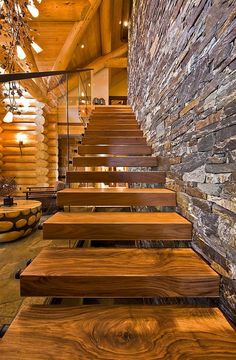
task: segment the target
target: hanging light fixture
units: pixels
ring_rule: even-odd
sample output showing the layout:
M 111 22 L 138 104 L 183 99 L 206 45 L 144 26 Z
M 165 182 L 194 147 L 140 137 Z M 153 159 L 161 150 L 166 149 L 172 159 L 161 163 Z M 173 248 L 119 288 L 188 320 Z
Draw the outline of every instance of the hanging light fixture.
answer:
M 37 53 L 39 53 L 43 51 L 43 49 L 34 41 L 32 41 L 31 46 L 35 51 Z
M 27 68 L 30 70 L 30 63 L 26 62 L 26 55 L 25 48 L 27 44 L 31 46 L 37 54 L 44 50 L 35 42 L 31 34 L 33 30 L 30 27 L 28 23 L 29 15 L 36 18 L 39 14 L 39 11 L 35 5 L 33 0 L 0 0 L 0 8 L 1 12 L 0 17 L 1 21 L 0 32 L 0 37 L 5 41 L 0 44 L 0 52 L 5 53 L 0 63 L 0 74 L 16 72 L 15 65 L 20 61 L 24 61 Z M 23 93 L 23 89 L 15 82 L 5 83 L 3 94 L 8 101 L 6 106 L 7 113 L 3 121 L 7 122 L 11 122 L 15 113 L 21 114 L 20 104 L 16 101 L 16 97 L 21 97 Z M 41 0 L 36 2 L 41 3 Z
M 7 123 L 11 123 L 13 120 L 13 113 L 10 111 L 8 111 L 3 119 L 3 122 Z

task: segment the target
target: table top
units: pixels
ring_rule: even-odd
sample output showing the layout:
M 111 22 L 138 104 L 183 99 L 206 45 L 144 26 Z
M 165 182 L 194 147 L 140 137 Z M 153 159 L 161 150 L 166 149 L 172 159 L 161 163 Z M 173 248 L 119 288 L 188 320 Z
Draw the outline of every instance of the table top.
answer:
M 41 206 L 41 202 L 40 201 L 30 200 L 14 200 L 14 203 L 17 204 L 10 207 L 2 206 L 0 206 L 0 213 L 6 213 L 18 211 L 24 210 Z M 3 203 L 1 200 L 0 205 L 4 204 Z

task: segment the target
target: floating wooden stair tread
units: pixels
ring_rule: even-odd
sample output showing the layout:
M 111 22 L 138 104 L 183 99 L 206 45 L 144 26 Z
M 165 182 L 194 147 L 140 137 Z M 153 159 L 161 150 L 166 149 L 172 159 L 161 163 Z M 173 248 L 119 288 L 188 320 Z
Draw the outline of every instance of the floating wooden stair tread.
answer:
M 165 183 L 165 176 L 166 176 L 165 172 L 157 171 L 144 172 L 139 172 L 107 171 L 83 171 L 79 172 L 73 171 L 68 171 L 66 177 L 68 183 L 94 183 L 98 182 L 111 183 L 145 183 L 158 184 Z
M 86 130 L 85 132 L 85 136 L 103 136 L 101 137 L 108 136 L 115 136 L 119 137 L 124 136 L 138 137 L 143 135 L 143 132 L 140 130 Z
M 131 145 L 133 146 L 127 145 L 79 145 L 78 148 L 78 154 L 82 155 L 91 154 L 103 154 L 124 155 L 150 155 L 152 154 L 152 150 L 151 146 L 145 145 Z
M 170 190 L 160 188 L 156 189 L 144 188 L 131 188 L 121 187 L 103 188 L 85 187 L 87 188 L 67 189 L 62 190 L 57 193 L 57 204 L 60 206 L 66 205 L 77 206 L 148 206 L 176 206 L 176 193 Z
M 33 360 L 49 359 L 54 360 L 70 360 L 74 359 L 87 360 L 162 360 L 211 360 L 236 360 L 236 336 L 235 331 L 218 308 L 196 307 L 135 305 L 125 306 L 111 306 L 95 305 L 87 306 L 31 305 L 23 308 L 18 315 L 1 341 L 1 357 L 5 360 L 14 360 L 18 359 Z
M 85 145 L 96 145 L 100 144 L 111 145 L 128 145 L 126 144 L 132 145 L 136 145 L 140 144 L 145 145 L 146 143 L 146 139 L 142 137 L 96 137 L 89 137 L 85 136 L 87 137 L 83 137 L 82 144 Z
M 138 124 L 135 118 L 108 118 L 110 119 L 102 118 L 93 118 L 89 120 L 89 125 L 108 125 L 106 126 L 115 125 L 131 125 Z
M 119 167 L 150 167 L 157 166 L 157 161 L 158 161 L 156 157 L 146 156 L 120 156 L 122 157 L 114 156 L 81 156 L 79 157 L 74 157 L 73 160 L 73 166 L 76 167 L 85 167 L 89 166 L 94 167 L 98 166 Z
M 149 249 L 127 248 L 116 249 L 108 248 L 93 248 L 71 249 L 55 249 L 43 250 L 23 272 L 21 276 L 21 296 L 28 296 L 86 297 L 109 297 L 113 298 L 122 297 L 194 297 L 219 297 L 219 275 L 191 249 Z
M 80 213 L 58 212 L 45 221 L 43 225 L 43 235 L 44 239 L 56 239 L 99 240 L 191 240 L 192 234 L 192 224 L 180 215 L 173 212 L 169 213 L 165 212 L 145 213 L 128 213 L 120 212 L 110 213 L 106 212 L 92 213 Z
M 87 128 L 87 130 L 93 130 L 97 131 L 110 130 L 112 131 L 121 130 L 122 127 L 122 130 L 132 131 L 133 130 L 139 130 L 139 126 L 136 122 L 136 124 L 121 124 L 123 125 L 117 124 L 119 125 L 115 124 L 114 125 L 111 121 L 109 125 L 107 124 L 103 125 L 95 124 L 90 123 Z

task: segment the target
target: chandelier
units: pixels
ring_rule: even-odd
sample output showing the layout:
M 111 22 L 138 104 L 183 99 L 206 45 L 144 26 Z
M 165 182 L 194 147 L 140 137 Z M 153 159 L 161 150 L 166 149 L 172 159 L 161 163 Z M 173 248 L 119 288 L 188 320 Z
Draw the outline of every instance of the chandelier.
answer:
M 14 73 L 18 62 L 24 61 L 28 71 L 31 66 L 27 63 L 25 50 L 29 45 L 36 53 L 40 53 L 42 49 L 34 40 L 34 34 L 27 21 L 32 17 L 38 17 L 39 12 L 33 0 L 0 0 L 0 38 L 4 40 L 0 42 L 0 73 Z M 22 97 L 22 88 L 15 82 L 14 81 L 5 84 L 3 91 L 4 98 L 8 98 L 7 113 L 3 120 L 6 122 L 12 122 L 14 113 L 20 113 L 20 109 L 15 99 L 16 97 Z M 43 0 L 37 0 L 38 4 Z

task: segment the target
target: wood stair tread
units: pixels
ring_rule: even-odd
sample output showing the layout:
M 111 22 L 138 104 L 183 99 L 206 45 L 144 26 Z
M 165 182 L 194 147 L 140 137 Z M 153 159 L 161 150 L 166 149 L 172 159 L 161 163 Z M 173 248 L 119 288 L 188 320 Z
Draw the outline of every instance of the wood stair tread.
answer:
M 66 205 L 77 206 L 91 206 L 108 205 L 106 206 L 114 205 L 118 205 L 123 206 L 127 205 L 134 206 L 176 206 L 176 192 L 167 189 L 157 188 L 159 189 L 145 188 L 133 188 L 121 187 L 101 188 L 89 187 L 81 188 L 83 187 L 75 189 L 66 189 L 62 190 L 57 193 L 57 204 L 60 206 Z
M 102 248 L 93 248 L 71 249 L 64 248 L 43 250 L 21 274 L 21 296 L 47 296 L 70 297 L 109 297 L 113 298 L 120 297 L 183 297 L 187 296 L 194 297 L 219 297 L 219 275 L 213 270 L 191 249 L 149 249 L 127 248 L 118 249 Z
M 142 172 L 108 171 L 68 171 L 66 175 L 66 182 L 69 183 L 75 182 L 82 183 L 89 183 L 102 182 L 107 183 L 111 182 L 116 183 L 122 182 L 127 183 L 149 183 L 156 184 L 165 183 L 165 179 L 166 175 L 165 172 L 159 171 Z
M 125 155 L 150 155 L 152 154 L 152 150 L 151 146 L 145 145 L 137 145 L 135 144 L 131 146 L 129 145 L 79 145 L 78 148 L 78 154 L 82 155 L 91 154 L 104 154 Z
M 139 130 L 139 126 L 136 122 L 136 124 L 125 124 L 123 123 L 122 125 L 118 124 L 113 124 L 111 121 L 110 124 L 97 124 L 89 123 L 89 124 L 86 129 L 89 130 L 97 130 L 101 131 L 105 130 L 109 130 L 113 131 L 118 130 L 125 130 L 129 131 L 130 130 Z
M 88 213 L 58 212 L 45 221 L 43 225 L 43 235 L 44 239 L 59 239 L 102 240 L 191 240 L 192 224 L 186 219 L 180 215 L 174 212 L 169 213 L 165 212 L 145 213 L 132 213 L 116 212 L 110 213 L 106 212 L 92 213 Z
M 14 320 L 6 334 L 1 340 L 1 355 L 4 360 L 15 360 L 17 355 L 18 359 L 31 360 L 47 359 L 56 360 L 86 359 L 113 360 L 149 360 L 166 359 L 177 360 L 181 359 L 192 360 L 203 359 L 226 360 L 234 360 L 236 356 L 236 336 L 235 331 L 225 318 L 219 309 L 206 307 L 160 306 L 140 305 L 121 306 L 89 305 L 85 306 L 31 305 L 23 308 Z
M 142 136 L 143 134 L 142 130 L 124 130 L 120 129 L 122 130 L 86 130 L 85 132 L 85 136 L 119 136 L 117 137 L 124 136 L 132 136 L 130 137 Z
M 129 145 L 141 144 L 146 145 L 146 139 L 143 137 L 120 137 L 122 138 L 116 137 L 85 137 L 84 139 L 83 137 L 82 144 L 85 145 L 95 145 L 99 144 L 112 145 L 124 145 L 131 144 Z
M 73 167 L 99 166 L 118 167 L 122 166 L 127 167 L 141 167 L 139 166 L 146 167 L 144 166 L 149 167 L 157 166 L 158 162 L 157 158 L 156 157 L 148 156 L 108 156 L 82 156 L 74 157 L 73 160 Z

